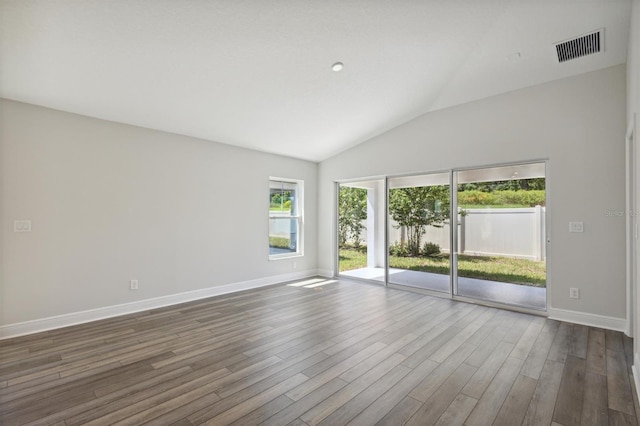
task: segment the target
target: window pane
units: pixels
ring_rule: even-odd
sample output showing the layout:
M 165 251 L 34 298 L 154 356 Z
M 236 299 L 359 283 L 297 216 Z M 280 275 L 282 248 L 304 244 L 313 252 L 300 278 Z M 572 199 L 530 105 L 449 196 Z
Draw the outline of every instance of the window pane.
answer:
M 292 182 L 278 181 L 271 180 L 270 183 L 270 192 L 269 196 L 270 206 L 270 214 L 297 215 L 296 196 L 297 184 Z
M 302 235 L 302 210 L 303 182 L 298 180 L 272 179 L 269 180 L 269 256 L 274 259 L 300 255 L 302 252 L 301 233 Z
M 269 247 L 271 255 L 296 253 L 298 250 L 297 245 L 299 224 L 297 218 L 279 217 L 269 219 Z
M 293 189 L 278 189 L 270 188 L 270 215 L 276 215 L 281 214 L 289 216 L 292 215 L 296 215 L 296 191 Z

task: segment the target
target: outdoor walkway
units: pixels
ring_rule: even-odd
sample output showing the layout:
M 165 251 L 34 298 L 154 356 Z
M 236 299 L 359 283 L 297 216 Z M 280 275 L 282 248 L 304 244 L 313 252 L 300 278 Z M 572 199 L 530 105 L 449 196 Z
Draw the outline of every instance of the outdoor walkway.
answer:
M 546 310 L 546 289 L 542 288 L 484 280 L 462 277 L 458 277 L 458 295 L 488 301 L 495 302 L 537 310 Z M 450 279 L 448 275 L 390 268 L 389 283 L 424 289 L 449 293 Z M 378 281 L 384 283 L 384 268 L 363 268 L 349 271 L 341 272 L 342 276 Z

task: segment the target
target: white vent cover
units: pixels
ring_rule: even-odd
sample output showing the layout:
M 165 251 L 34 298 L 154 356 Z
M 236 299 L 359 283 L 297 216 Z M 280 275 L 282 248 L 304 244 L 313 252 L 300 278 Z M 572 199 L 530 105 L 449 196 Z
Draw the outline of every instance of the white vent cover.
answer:
M 555 44 L 558 61 L 561 63 L 581 57 L 601 52 L 602 47 L 604 44 L 604 31 L 601 29 L 582 36 Z

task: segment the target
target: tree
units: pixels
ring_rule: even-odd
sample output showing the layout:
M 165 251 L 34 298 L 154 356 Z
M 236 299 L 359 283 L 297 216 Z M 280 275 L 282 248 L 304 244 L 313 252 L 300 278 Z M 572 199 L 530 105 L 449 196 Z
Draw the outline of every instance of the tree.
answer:
M 270 209 L 281 209 L 286 210 L 291 208 L 292 191 L 286 191 L 276 190 L 272 189 L 270 196 Z
M 339 190 L 338 205 L 339 218 L 338 223 L 338 231 L 339 247 L 342 248 L 346 246 L 347 241 L 351 240 L 356 248 L 360 247 L 361 241 L 360 234 L 366 227 L 364 223 L 367 217 L 367 190 L 365 189 L 341 186 Z
M 405 227 L 407 231 L 407 248 L 410 254 L 416 256 L 420 255 L 421 240 L 428 226 L 442 227 L 449 218 L 449 188 L 445 186 L 430 186 L 426 187 L 397 188 L 389 190 L 389 212 L 393 220 L 397 223 L 396 227 Z
M 459 184 L 458 190 L 461 192 L 475 190 L 486 192 L 491 192 L 505 190 L 516 190 L 514 191 L 523 190 L 525 191 L 530 190 L 545 190 L 545 178 L 531 178 L 529 179 L 516 179 L 501 181 L 480 182 Z

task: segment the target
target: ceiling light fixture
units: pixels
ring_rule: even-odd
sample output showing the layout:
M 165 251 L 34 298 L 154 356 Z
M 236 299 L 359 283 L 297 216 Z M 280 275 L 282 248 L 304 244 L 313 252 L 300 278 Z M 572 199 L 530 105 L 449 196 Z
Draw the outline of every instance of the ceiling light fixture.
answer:
M 344 64 L 341 62 L 335 62 L 331 67 L 331 68 L 334 72 L 338 72 L 342 70 L 344 68 Z

